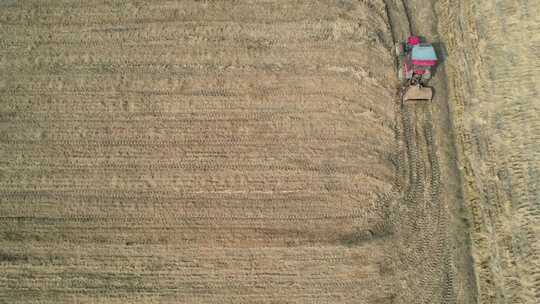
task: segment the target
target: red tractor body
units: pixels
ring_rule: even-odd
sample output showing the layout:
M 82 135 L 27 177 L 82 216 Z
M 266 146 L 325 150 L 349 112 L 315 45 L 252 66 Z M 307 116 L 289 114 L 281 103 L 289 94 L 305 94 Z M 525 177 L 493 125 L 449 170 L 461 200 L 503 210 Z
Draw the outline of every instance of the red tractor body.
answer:
M 409 89 L 413 86 L 417 86 L 412 92 L 421 92 L 420 97 L 430 97 L 427 99 L 431 99 L 431 89 L 422 87 L 428 82 L 431 77 L 433 67 L 437 64 L 437 58 L 434 47 L 430 44 L 420 42 L 420 38 L 416 36 L 410 36 L 405 43 L 399 43 L 396 47 L 396 49 L 399 61 L 399 69 L 398 76 L 403 86 Z M 421 100 L 425 98 L 417 98 Z

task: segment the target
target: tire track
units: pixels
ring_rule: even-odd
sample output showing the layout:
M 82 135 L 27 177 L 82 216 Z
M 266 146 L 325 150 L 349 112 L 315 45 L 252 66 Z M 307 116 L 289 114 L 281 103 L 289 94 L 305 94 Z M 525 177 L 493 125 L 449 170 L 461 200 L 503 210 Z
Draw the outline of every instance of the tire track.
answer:
M 437 153 L 438 148 L 434 135 L 435 131 L 433 123 L 432 104 L 403 104 L 399 110 L 403 121 L 397 126 L 403 128 L 395 133 L 400 134 L 404 142 L 405 154 L 397 159 L 401 162 L 405 161 L 407 170 L 402 169 L 403 164 L 397 166 L 403 178 L 407 178 L 403 201 L 408 208 L 400 208 L 392 217 L 401 219 L 399 225 L 404 232 L 409 228 L 408 237 L 411 243 L 403 248 L 403 252 L 412 252 L 407 260 L 416 266 L 414 275 L 402 274 L 410 280 L 420 277 L 416 284 L 411 282 L 412 288 L 403 291 L 400 297 L 404 303 L 433 303 L 436 298 L 438 303 L 457 303 L 457 296 L 455 292 L 455 277 L 451 247 L 448 241 L 448 233 L 449 225 L 448 220 L 449 212 L 445 198 L 441 197 L 442 191 L 440 183 L 441 171 L 439 160 Z M 407 1 L 386 1 L 390 20 L 389 25 L 395 40 L 402 41 L 411 33 L 418 34 L 414 22 L 414 15 Z M 406 34 L 402 29 L 397 29 L 398 24 L 402 26 L 405 22 L 409 26 Z M 392 12 L 390 8 L 396 9 L 399 7 L 400 13 Z M 400 17 L 405 20 L 395 20 Z

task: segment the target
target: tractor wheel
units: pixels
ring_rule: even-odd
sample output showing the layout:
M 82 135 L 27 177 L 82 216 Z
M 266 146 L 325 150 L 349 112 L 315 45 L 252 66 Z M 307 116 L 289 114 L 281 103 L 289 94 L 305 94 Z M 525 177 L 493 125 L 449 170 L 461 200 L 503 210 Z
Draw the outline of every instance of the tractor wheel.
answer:
M 404 51 L 403 46 L 403 44 L 401 43 L 397 43 L 395 46 L 395 48 L 396 56 L 400 57 L 403 56 Z

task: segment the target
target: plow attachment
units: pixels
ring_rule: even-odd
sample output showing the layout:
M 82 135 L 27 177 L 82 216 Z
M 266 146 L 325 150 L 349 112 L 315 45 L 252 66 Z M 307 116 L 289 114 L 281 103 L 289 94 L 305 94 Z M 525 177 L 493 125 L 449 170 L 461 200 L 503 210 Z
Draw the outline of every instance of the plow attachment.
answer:
M 424 100 L 431 101 L 433 96 L 433 92 L 431 88 L 429 87 L 424 87 L 420 85 L 412 85 L 405 89 L 406 90 L 402 98 L 403 102 L 412 101 L 417 101 Z

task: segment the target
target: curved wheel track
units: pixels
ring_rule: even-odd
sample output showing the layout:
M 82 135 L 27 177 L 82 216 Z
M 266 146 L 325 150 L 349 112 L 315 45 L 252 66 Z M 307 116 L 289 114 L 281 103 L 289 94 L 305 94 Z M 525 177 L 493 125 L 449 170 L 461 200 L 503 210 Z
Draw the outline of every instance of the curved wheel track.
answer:
M 441 185 L 441 164 L 437 154 L 439 149 L 433 110 L 434 104 L 420 102 L 404 104 L 400 107 L 396 107 L 398 120 L 396 133 L 398 152 L 401 156 L 396 157 L 400 163 L 396 166 L 402 180 L 395 183 L 401 185 L 402 197 L 393 210 L 396 221 L 393 228 L 403 239 L 394 257 L 402 261 L 397 267 L 396 271 L 406 286 L 402 283 L 398 298 L 404 303 L 457 303 L 455 266 L 453 260 L 452 245 L 449 239 L 449 202 Z M 405 1 L 396 1 L 388 0 L 387 4 L 389 19 L 389 24 L 396 42 L 405 40 L 410 31 L 416 32 L 414 21 L 414 13 Z M 444 96 L 440 96 L 437 101 L 444 102 Z M 408 28 L 406 34 L 403 29 L 407 24 Z

